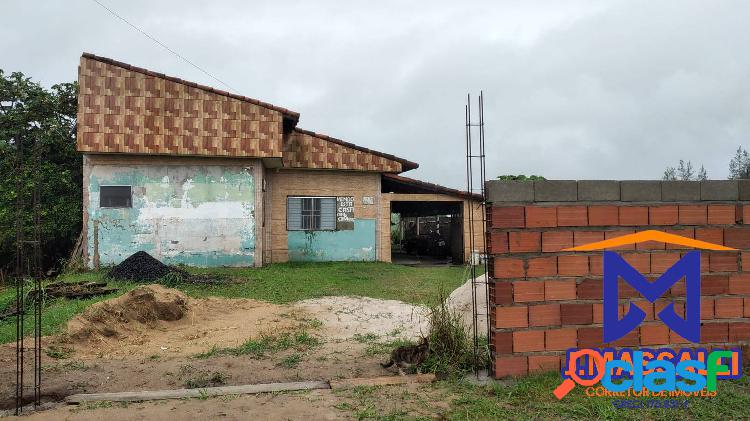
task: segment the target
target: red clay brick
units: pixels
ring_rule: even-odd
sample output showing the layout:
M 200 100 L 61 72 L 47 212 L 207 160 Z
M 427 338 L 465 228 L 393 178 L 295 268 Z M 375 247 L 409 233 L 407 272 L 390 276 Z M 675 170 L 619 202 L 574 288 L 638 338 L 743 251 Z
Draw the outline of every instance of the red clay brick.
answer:
M 601 279 L 583 279 L 577 286 L 577 299 L 590 299 L 601 300 L 603 297 L 603 283 Z
M 529 306 L 529 326 L 560 326 L 560 304 L 544 304 L 542 305 Z
M 488 252 L 492 254 L 506 253 L 509 251 L 508 238 L 508 232 L 503 232 L 494 231 L 489 235 Z
M 611 226 L 619 224 L 618 211 L 618 206 L 588 206 L 589 224 L 591 226 Z
M 741 255 L 742 267 L 742 271 L 745 272 L 750 272 L 750 252 L 742 252 Z
M 647 242 L 637 243 L 636 245 L 636 249 L 641 250 L 662 250 L 666 248 L 666 244 L 662 242 L 652 241 L 645 241 Z
M 704 296 L 719 295 L 728 293 L 728 287 L 729 279 L 728 275 L 705 275 L 701 277 L 701 294 Z
M 730 275 L 729 280 L 729 294 L 738 295 L 750 294 L 750 273 L 739 273 Z
M 576 282 L 572 279 L 567 279 L 563 280 L 549 280 L 545 281 L 545 298 L 547 301 L 560 300 L 571 300 L 576 298 Z
M 578 339 L 578 346 L 581 348 L 600 348 L 604 344 L 603 339 L 603 333 L 601 327 L 592 327 L 590 328 L 579 328 L 577 333 Z
M 577 345 L 577 330 L 574 328 L 563 328 L 559 329 L 547 330 L 545 336 L 545 347 L 547 351 L 564 351 L 570 348 L 575 348 Z
M 728 228 L 724 230 L 724 237 L 725 245 L 729 247 L 740 249 L 750 249 L 750 227 L 736 227 L 734 228 Z
M 673 225 L 677 224 L 678 220 L 678 207 L 673 205 L 669 206 L 655 206 L 649 207 L 649 221 L 650 225 Z
M 603 304 L 597 303 L 593 303 L 592 305 L 593 321 L 594 324 L 598 324 L 603 323 Z
M 610 239 L 619 237 L 635 233 L 635 230 L 613 230 L 611 231 L 605 231 L 605 239 Z M 606 250 L 634 250 L 637 246 L 634 244 L 625 244 L 625 245 L 609 248 Z
M 738 270 L 737 253 L 732 252 L 726 253 L 713 252 L 709 254 L 709 267 L 711 272 L 734 272 Z
M 701 343 L 718 343 L 727 342 L 728 338 L 728 323 L 706 323 L 701 326 Z
M 743 318 L 743 299 L 731 297 L 732 298 L 717 298 L 715 302 L 715 318 L 719 319 L 734 318 Z
M 525 231 L 513 231 L 509 233 L 509 248 L 512 253 L 521 252 L 539 252 L 541 249 L 541 232 Z
M 743 224 L 750 224 L 750 205 L 744 205 L 742 208 L 742 220 Z
M 689 228 L 669 229 L 662 230 L 667 233 L 682 236 L 688 238 L 694 238 L 694 228 L 690 227 Z M 690 249 L 692 248 L 676 244 L 666 243 L 666 249 Z
M 526 227 L 557 227 L 557 214 L 556 207 L 527 206 L 525 209 L 526 211 Z
M 603 255 L 599 254 L 589 255 L 589 270 L 592 275 L 603 275 Z
M 715 244 L 723 245 L 723 233 L 725 231 L 721 228 L 695 228 L 695 239 Z
M 664 272 L 675 264 L 681 257 L 679 253 L 672 252 L 674 253 L 655 253 L 651 254 L 651 265 L 650 269 L 652 273 L 660 274 Z
M 524 268 L 524 262 L 521 258 L 499 257 L 494 257 L 494 277 L 499 279 L 508 278 L 517 278 L 524 277 L 525 273 Z
M 744 303 L 744 306 L 743 317 L 750 317 L 750 298 L 745 298 L 743 299 Z
M 547 231 L 542 234 L 542 252 L 554 252 L 573 247 L 573 231 Z
M 736 205 L 730 205 L 712 204 L 708 206 L 708 216 L 707 220 L 708 224 L 719 224 L 730 225 L 735 224 L 736 220 Z
M 528 360 L 526 356 L 509 356 L 505 357 L 499 357 L 495 358 L 495 370 L 494 374 L 496 378 L 502 378 L 512 376 L 524 376 L 528 374 Z
M 499 282 L 494 282 L 494 303 L 498 305 L 505 305 L 513 303 L 513 286 L 512 282 L 503 281 Z
M 655 305 L 649 301 L 644 300 L 640 301 L 636 301 L 632 303 L 639 308 L 646 314 L 645 319 L 647 321 L 651 321 L 655 320 Z M 627 307 L 624 307 L 623 312 L 624 313 Z M 628 306 L 628 304 L 625 305 Z
M 528 357 L 528 367 L 529 373 L 536 373 L 556 371 L 560 371 L 560 357 L 556 355 L 532 355 Z
M 527 306 L 517 306 L 515 307 L 497 307 L 495 310 L 495 315 L 496 319 L 495 324 L 496 328 L 523 328 L 528 327 L 528 310 Z
M 528 269 L 527 273 L 528 277 L 540 277 L 553 276 L 557 274 L 557 256 L 549 256 L 547 257 L 542 257 L 532 258 L 528 260 Z
M 544 282 L 538 281 L 517 281 L 513 283 L 514 299 L 515 302 L 519 302 L 544 301 Z
M 623 206 L 619 208 L 619 224 L 625 226 L 635 226 L 648 225 L 649 221 L 649 212 L 647 207 L 641 206 Z
M 523 352 L 544 351 L 544 330 L 534 330 L 532 331 L 517 331 L 513 332 L 513 353 Z
M 650 253 L 622 253 L 622 258 L 642 274 L 650 273 Z
M 562 255 L 558 257 L 558 274 L 565 276 L 580 276 L 589 274 L 588 260 L 588 256 L 584 255 Z
M 629 347 L 638 346 L 640 343 L 640 328 L 636 328 L 629 332 L 623 337 L 613 342 L 613 345 L 617 347 Z
M 584 325 L 593 323 L 593 308 L 592 304 L 586 304 L 578 303 L 570 304 L 564 303 L 560 305 L 561 324 L 566 325 Z
M 686 225 L 703 225 L 707 223 L 707 205 L 679 205 L 679 216 L 678 220 L 679 224 Z
M 746 322 L 738 322 L 736 323 L 730 323 L 728 327 L 728 338 L 729 342 L 734 342 L 750 340 L 750 323 Z
M 557 208 L 557 226 L 584 226 L 588 225 L 587 208 L 586 206 L 561 206 Z
M 492 343 L 494 348 L 494 351 L 498 354 L 511 354 L 513 351 L 513 337 L 512 332 L 508 331 L 502 332 L 496 331 L 492 333 L 493 337 Z
M 491 213 L 491 226 L 494 228 L 522 228 L 525 226 L 524 207 L 518 206 L 514 207 L 493 207 Z
M 603 241 L 604 239 L 604 231 L 574 231 L 574 245 L 577 246 L 583 245 L 596 242 Z
M 684 303 L 680 302 L 674 302 L 666 300 L 657 300 L 653 305 L 653 315 L 658 316 L 661 311 L 670 304 L 674 304 L 674 310 L 677 315 L 683 318 L 685 317 L 684 312 L 685 308 Z
M 710 320 L 714 319 L 714 300 L 710 298 L 701 297 L 701 306 L 700 310 L 701 316 L 701 320 Z
M 641 345 L 652 345 L 669 344 L 669 328 L 662 324 L 653 324 L 651 325 L 641 325 L 640 330 Z
M 690 343 L 690 341 L 684 338 L 677 333 L 670 329 L 669 332 L 669 343 L 672 344 L 681 344 Z
M 636 290 L 621 278 L 618 281 L 618 297 L 621 299 L 639 297 L 640 295 Z

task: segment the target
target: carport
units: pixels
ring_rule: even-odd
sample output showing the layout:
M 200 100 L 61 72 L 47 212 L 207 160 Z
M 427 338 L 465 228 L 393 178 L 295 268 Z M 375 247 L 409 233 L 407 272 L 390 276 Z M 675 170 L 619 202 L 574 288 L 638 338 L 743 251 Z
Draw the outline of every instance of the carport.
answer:
M 381 222 L 381 251 L 383 260 L 395 263 L 414 265 L 461 264 L 471 258 L 472 253 L 479 253 L 483 248 L 482 222 L 483 210 L 480 196 L 434 184 L 396 175 L 384 174 L 382 178 L 382 193 L 383 205 Z M 470 234 L 470 213 L 473 207 L 475 250 L 471 250 Z

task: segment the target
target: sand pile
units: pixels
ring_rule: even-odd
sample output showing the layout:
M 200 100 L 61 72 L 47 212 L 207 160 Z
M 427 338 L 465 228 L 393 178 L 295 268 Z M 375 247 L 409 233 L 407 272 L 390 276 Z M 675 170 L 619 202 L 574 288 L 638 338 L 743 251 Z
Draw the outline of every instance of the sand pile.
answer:
M 92 340 L 108 338 L 117 338 L 131 334 L 136 331 L 152 328 L 160 321 L 170 322 L 182 319 L 188 309 L 188 298 L 179 291 L 153 284 L 139 287 L 120 297 L 95 304 L 88 308 L 85 312 L 71 320 L 68 326 L 69 337 L 74 340 L 83 342 Z
M 463 322 L 470 332 L 473 330 L 472 288 L 472 280 L 470 279 L 452 292 L 447 300 L 448 306 L 461 315 Z M 486 275 L 477 277 L 475 285 L 479 330 L 480 335 L 486 334 L 487 312 L 487 303 L 485 290 L 486 286 Z

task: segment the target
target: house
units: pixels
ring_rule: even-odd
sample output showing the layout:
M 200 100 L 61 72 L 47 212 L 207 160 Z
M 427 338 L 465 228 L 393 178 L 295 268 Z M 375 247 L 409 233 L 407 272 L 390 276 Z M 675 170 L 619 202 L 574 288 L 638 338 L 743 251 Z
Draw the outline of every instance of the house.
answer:
M 115 264 L 141 249 L 166 263 L 205 266 L 259 266 L 269 263 L 295 261 L 392 261 L 393 233 L 410 220 L 409 232 L 417 239 L 412 253 L 450 258 L 461 263 L 483 247 L 482 201 L 477 195 L 407 178 L 399 174 L 419 167 L 414 162 L 297 127 L 300 114 L 281 107 L 90 54 L 82 54 L 79 70 L 77 148 L 83 155 L 83 200 L 84 258 L 90 267 Z M 474 230 L 470 229 L 470 212 L 474 212 Z M 474 251 L 469 235 L 475 234 Z M 395 241 L 396 249 L 404 243 Z

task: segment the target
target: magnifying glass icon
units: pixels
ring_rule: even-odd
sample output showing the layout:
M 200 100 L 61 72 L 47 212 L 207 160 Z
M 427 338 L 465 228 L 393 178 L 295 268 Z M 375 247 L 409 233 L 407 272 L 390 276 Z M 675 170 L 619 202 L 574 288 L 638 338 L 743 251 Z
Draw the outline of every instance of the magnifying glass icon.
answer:
M 570 352 L 568 358 L 568 372 L 569 378 L 565 379 L 553 392 L 558 401 L 568 394 L 575 387 L 576 383 L 582 386 L 588 387 L 596 384 L 600 381 L 604 374 L 605 364 L 604 358 L 597 351 L 590 349 L 581 350 Z M 596 367 L 596 374 L 594 378 L 590 379 L 583 379 L 576 373 L 576 364 L 579 358 L 585 356 L 589 356 L 593 361 Z

